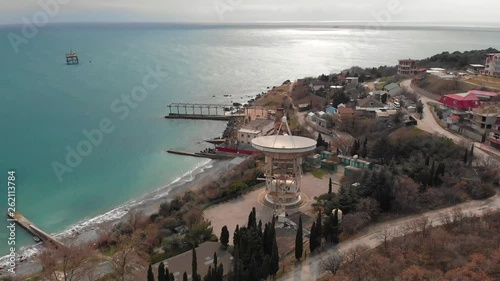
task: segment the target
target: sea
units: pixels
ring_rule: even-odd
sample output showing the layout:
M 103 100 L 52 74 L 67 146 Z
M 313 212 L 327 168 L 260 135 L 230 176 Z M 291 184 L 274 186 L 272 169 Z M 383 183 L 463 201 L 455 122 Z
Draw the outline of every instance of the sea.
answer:
M 290 26 L 227 26 L 136 24 L 87 24 L 69 25 L 61 24 L 40 28 L 34 36 L 24 37 L 20 26 L 0 26 L 0 211 L 4 217 L 0 224 L 0 256 L 9 253 L 7 220 L 8 172 L 15 171 L 15 208 L 47 233 L 59 234 L 70 232 L 75 225 L 101 222 L 122 216 L 130 205 L 151 192 L 161 192 L 166 197 L 176 183 L 190 181 L 198 174 L 215 164 L 210 160 L 166 154 L 167 149 L 197 151 L 210 147 L 203 139 L 221 136 L 227 123 L 218 121 L 170 120 L 162 118 L 168 113 L 168 103 L 243 103 L 272 86 L 279 85 L 284 81 L 334 72 L 353 66 L 372 67 L 397 64 L 399 58 L 424 58 L 445 51 L 461 51 L 494 47 L 500 50 L 500 31 L 495 29 L 453 28 L 390 28 Z M 18 227 L 16 234 L 16 249 L 28 249 L 35 241 Z M 66 65 L 65 54 L 71 50 L 79 55 L 80 65 Z M 12 45 L 13 34 L 25 39 Z

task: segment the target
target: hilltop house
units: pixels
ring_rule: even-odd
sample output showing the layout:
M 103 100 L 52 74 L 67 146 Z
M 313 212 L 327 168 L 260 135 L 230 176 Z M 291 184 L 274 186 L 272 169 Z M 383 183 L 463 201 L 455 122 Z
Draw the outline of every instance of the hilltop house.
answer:
M 315 80 L 309 84 L 310 89 L 314 92 L 316 92 L 322 89 L 325 90 L 329 86 L 329 82 L 327 82 L 319 80 Z
M 443 111 L 443 117 L 446 118 L 450 115 L 464 116 L 473 108 L 478 108 L 482 105 L 479 99 L 475 94 L 471 93 L 462 93 L 460 94 L 450 94 L 442 96 L 439 101 L 441 103 L 440 107 Z
M 416 60 L 408 59 L 403 59 L 399 61 L 397 73 L 399 75 L 413 75 L 417 74 L 418 70 L 416 64 Z
M 488 54 L 485 64 L 484 75 L 499 77 L 500 77 L 500 53 L 496 53 L 494 54 Z

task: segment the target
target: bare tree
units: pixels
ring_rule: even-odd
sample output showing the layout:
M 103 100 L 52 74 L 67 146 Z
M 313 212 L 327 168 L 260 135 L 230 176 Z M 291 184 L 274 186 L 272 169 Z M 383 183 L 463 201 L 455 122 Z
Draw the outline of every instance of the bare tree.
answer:
M 322 271 L 328 271 L 335 275 L 340 268 L 344 262 L 346 258 L 346 254 L 345 253 L 341 251 L 337 251 L 331 255 L 326 258 L 321 260 L 320 267 Z
M 133 271 L 133 266 L 139 264 L 144 260 L 142 256 L 143 252 L 142 253 L 141 249 L 145 249 L 141 246 L 142 239 L 138 233 L 135 233 L 130 236 L 124 235 L 119 236 L 117 241 L 116 248 L 116 252 L 112 259 L 113 266 L 115 271 L 115 275 L 117 280 L 124 281 L 126 276 Z
M 93 248 L 88 245 L 80 245 L 74 244 L 69 246 L 56 248 L 52 247 L 48 248 L 40 254 L 39 259 L 42 266 L 42 276 L 47 279 L 53 281 L 62 281 L 83 280 L 88 274 L 88 268 L 92 268 L 95 263 L 95 259 L 92 259 L 94 252 Z
M 385 228 L 376 236 L 383 242 L 384 248 L 384 250 L 387 254 L 388 242 L 394 236 L 394 232 L 390 229 L 389 228 Z

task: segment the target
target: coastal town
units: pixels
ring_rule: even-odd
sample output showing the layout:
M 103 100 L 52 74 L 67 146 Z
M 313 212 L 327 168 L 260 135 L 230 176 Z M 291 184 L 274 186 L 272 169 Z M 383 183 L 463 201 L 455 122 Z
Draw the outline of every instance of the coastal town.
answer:
M 477 234 L 463 225 L 472 223 L 485 234 L 480 239 L 495 239 L 500 204 L 498 196 L 500 160 L 500 51 L 484 50 L 474 55 L 444 53 L 425 60 L 399 59 L 396 66 L 373 68 L 352 67 L 341 72 L 283 82 L 243 103 L 219 104 L 168 104 L 165 119 L 202 119 L 228 123 L 222 135 L 203 140 L 212 146 L 200 152 L 166 149 L 166 157 L 199 157 L 213 159 L 226 165 L 217 175 L 200 179 L 186 192 L 167 202 L 158 202 L 155 213 L 147 214 L 132 211 L 123 219 L 101 229 L 92 241 L 73 240 L 51 243 L 66 246 L 48 247 L 40 256 L 18 265 L 31 280 L 142 280 L 175 281 L 264 280 L 269 278 L 285 280 L 383 280 L 397 274 L 410 275 L 409 269 L 433 272 L 438 280 L 454 280 L 460 266 L 473 266 L 466 262 L 439 269 L 416 263 L 418 243 L 436 264 L 451 257 L 468 261 L 470 257 L 493 260 L 480 269 L 469 269 L 487 276 L 498 276 L 499 250 L 495 249 L 449 249 L 446 245 L 456 245 L 442 237 L 447 230 L 450 237 L 457 233 L 464 236 Z M 408 256 L 390 271 L 376 272 L 381 267 L 390 267 L 387 259 L 402 255 Z M 367 262 L 362 269 L 352 267 L 359 262 Z M 373 260 L 375 256 L 384 261 L 380 266 Z

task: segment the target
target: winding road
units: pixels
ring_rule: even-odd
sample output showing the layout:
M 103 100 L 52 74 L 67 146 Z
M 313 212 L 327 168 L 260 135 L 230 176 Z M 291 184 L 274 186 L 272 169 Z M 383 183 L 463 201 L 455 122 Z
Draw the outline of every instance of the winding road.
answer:
M 388 240 L 414 231 L 416 230 L 408 225 L 414 225 L 423 219 L 427 219 L 430 226 L 438 226 L 443 224 L 442 219 L 444 215 L 453 213 L 459 210 L 464 213 L 480 216 L 487 212 L 500 210 L 500 197 L 498 193 L 493 197 L 480 201 L 472 201 L 442 209 L 429 211 L 424 213 L 373 225 L 362 231 L 361 235 L 351 240 L 343 241 L 338 245 L 327 250 L 317 255 L 309 256 L 299 264 L 279 278 L 279 280 L 307 281 L 318 279 L 323 273 L 321 267 L 321 260 L 339 251 L 345 252 L 358 246 L 366 246 L 369 248 L 375 248 L 383 242 L 385 234 L 390 233 Z M 453 134 L 440 126 L 436 121 L 428 105 L 428 102 L 437 102 L 413 90 L 410 86 L 411 80 L 406 80 L 400 84 L 409 91 L 415 93 L 419 94 L 421 101 L 424 105 L 423 119 L 417 121 L 417 127 L 422 130 L 447 137 L 457 143 L 470 141 L 462 136 Z M 494 159 L 487 153 L 479 149 L 474 150 L 476 158 L 485 160 L 498 165 L 498 161 Z M 476 147 L 481 147 L 480 143 L 474 143 Z

